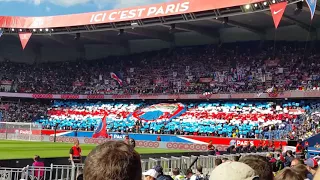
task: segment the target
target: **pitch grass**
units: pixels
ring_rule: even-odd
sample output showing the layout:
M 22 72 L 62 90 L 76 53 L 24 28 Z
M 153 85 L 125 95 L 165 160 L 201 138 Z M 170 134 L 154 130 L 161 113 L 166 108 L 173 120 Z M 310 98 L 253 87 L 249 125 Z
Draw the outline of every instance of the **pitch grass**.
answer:
M 26 159 L 33 158 L 34 155 L 38 155 L 42 158 L 47 158 L 68 157 L 69 155 L 69 151 L 73 144 L 63 143 L 42 142 L 22 141 L 14 141 L 0 140 L 0 160 L 17 159 Z M 170 153 L 174 153 L 187 152 L 180 150 L 174 150 L 154 148 L 136 148 L 137 152 L 141 154 L 149 154 Z M 81 144 L 82 151 L 82 155 L 84 156 L 88 155 L 89 152 L 97 146 L 94 145 Z

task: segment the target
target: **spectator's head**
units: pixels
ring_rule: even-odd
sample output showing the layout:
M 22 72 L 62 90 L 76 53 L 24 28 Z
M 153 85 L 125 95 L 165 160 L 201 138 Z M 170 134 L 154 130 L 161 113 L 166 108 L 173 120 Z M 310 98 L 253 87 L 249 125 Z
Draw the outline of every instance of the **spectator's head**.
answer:
M 79 147 L 80 144 L 78 139 L 76 139 L 74 143 L 75 146 L 78 147 Z
M 299 174 L 305 179 L 307 178 L 307 174 L 310 172 L 308 171 L 306 166 L 302 164 L 297 164 L 299 165 L 295 165 L 295 166 L 291 168 L 294 170 Z
M 222 164 L 222 160 L 220 159 L 215 159 L 215 167 L 220 166 L 218 165 Z
M 309 172 L 313 175 L 315 174 L 318 168 L 318 163 L 315 159 L 311 158 L 308 159 L 304 162 Z
M 222 163 L 229 161 L 229 159 L 227 158 L 222 158 Z
M 202 174 L 203 172 L 203 167 L 200 165 L 199 164 L 196 168 L 198 173 Z
M 253 180 L 257 178 L 255 171 L 249 166 L 243 163 L 237 162 L 230 162 L 232 161 L 223 163 L 215 168 L 211 173 L 210 178 L 210 180 Z
M 233 157 L 233 161 L 234 161 L 238 162 L 240 158 L 240 156 L 235 156 Z
M 292 157 L 293 157 L 293 152 L 290 150 L 289 149 L 286 153 L 287 156 Z
M 291 167 L 293 167 L 297 165 L 304 164 L 303 160 L 296 158 L 294 159 L 293 159 L 291 163 Z
M 190 178 L 193 174 L 193 171 L 191 169 L 187 169 L 185 174 L 186 178 Z
M 276 175 L 274 180 L 304 180 L 303 176 L 302 176 L 292 169 L 287 167 L 288 168 L 286 168 L 281 171 Z
M 143 173 L 144 177 L 144 180 L 154 180 L 158 177 L 159 173 L 154 169 L 149 169 L 149 170 Z
M 239 162 L 245 163 L 253 169 L 254 169 L 256 173 L 259 177 L 259 180 L 268 180 L 273 179 L 273 170 L 271 165 L 267 159 L 266 157 L 253 155 L 249 155 L 241 158 Z
M 155 166 L 151 169 L 154 169 L 159 175 L 163 175 L 163 170 L 162 166 L 158 165 Z
M 40 160 L 40 156 L 39 155 L 35 155 L 33 159 L 35 162 L 41 161 Z
M 172 170 L 172 174 L 175 176 L 179 175 L 180 173 L 180 169 L 179 168 L 175 168 Z
M 142 179 L 142 175 L 141 162 L 140 155 L 130 146 L 124 142 L 120 141 L 109 141 L 105 143 L 98 146 L 90 152 L 85 161 L 84 175 L 84 179 L 89 180 L 140 180 Z
M 135 140 L 132 138 L 130 138 L 129 141 L 129 145 L 133 147 L 134 149 L 136 145 L 136 144 Z

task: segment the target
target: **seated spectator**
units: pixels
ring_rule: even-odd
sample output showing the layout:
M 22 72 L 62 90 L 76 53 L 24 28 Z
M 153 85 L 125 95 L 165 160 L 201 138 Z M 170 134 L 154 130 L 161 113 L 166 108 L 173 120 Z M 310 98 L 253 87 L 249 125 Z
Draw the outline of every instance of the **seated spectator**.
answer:
M 158 175 L 156 179 L 159 180 L 172 180 L 172 177 L 168 175 L 165 175 L 163 172 L 163 168 L 159 165 L 156 166 L 152 168 L 158 173 Z
M 186 178 L 184 176 L 180 174 L 180 169 L 178 168 L 174 168 L 172 171 L 173 176 L 171 177 L 175 180 L 183 180 Z
M 288 167 L 282 170 L 276 175 L 274 180 L 304 180 L 303 176 L 294 170 Z
M 159 173 L 154 169 L 150 169 L 147 171 L 142 173 L 143 177 L 144 175 L 144 180 L 156 180 L 159 175 Z
M 186 178 L 186 180 L 196 180 L 197 178 L 197 176 L 193 173 L 192 169 L 187 169 L 185 174 Z
M 210 176 L 210 180 L 252 180 L 259 179 L 255 171 L 249 166 L 243 163 L 239 162 L 225 162 L 218 166 L 211 172 Z
M 266 157 L 254 155 L 249 155 L 241 158 L 239 162 L 245 163 L 246 164 L 252 168 L 259 177 L 259 180 L 272 180 L 273 178 L 273 170 L 271 165 L 267 159 Z
M 318 163 L 315 159 L 311 158 L 308 159 L 304 162 L 306 166 L 308 171 L 309 171 L 309 175 L 308 173 L 307 177 L 312 180 L 314 175 L 315 175 L 317 171 L 319 168 Z
M 141 161 L 140 156 L 131 146 L 127 144 L 122 141 L 109 141 L 105 143 L 97 146 L 95 149 L 90 152 L 85 161 L 84 172 L 84 179 L 87 180 L 141 180 L 142 176 Z

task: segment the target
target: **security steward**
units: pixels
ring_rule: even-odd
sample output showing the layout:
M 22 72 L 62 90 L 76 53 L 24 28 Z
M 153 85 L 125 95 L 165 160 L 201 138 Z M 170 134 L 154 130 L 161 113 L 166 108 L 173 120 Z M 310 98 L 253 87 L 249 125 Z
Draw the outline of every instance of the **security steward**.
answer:
M 82 163 L 81 153 L 81 149 L 79 145 L 79 140 L 76 140 L 74 144 L 74 146 L 72 146 L 69 153 L 70 155 L 70 161 L 74 163 Z

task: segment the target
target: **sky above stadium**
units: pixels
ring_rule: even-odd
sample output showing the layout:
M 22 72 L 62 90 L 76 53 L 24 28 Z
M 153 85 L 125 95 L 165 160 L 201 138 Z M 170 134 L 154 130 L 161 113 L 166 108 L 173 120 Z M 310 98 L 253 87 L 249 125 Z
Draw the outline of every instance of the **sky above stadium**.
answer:
M 58 15 L 80 13 L 107 10 L 128 7 L 143 5 L 147 5 L 157 3 L 165 2 L 171 0 L 0 0 L 0 16 L 45 16 Z

